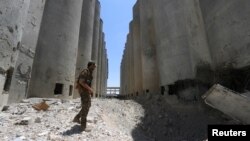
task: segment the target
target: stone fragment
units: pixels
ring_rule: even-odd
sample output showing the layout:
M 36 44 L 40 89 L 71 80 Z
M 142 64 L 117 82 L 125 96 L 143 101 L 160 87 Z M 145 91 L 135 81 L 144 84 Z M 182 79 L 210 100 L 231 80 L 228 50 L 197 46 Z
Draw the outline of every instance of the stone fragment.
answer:
M 32 107 L 36 110 L 40 111 L 41 110 L 46 111 L 49 107 L 49 106 L 44 100 L 43 102 L 33 105 Z
M 28 125 L 31 119 L 31 117 L 26 117 L 24 118 L 20 121 L 16 122 L 15 125 Z

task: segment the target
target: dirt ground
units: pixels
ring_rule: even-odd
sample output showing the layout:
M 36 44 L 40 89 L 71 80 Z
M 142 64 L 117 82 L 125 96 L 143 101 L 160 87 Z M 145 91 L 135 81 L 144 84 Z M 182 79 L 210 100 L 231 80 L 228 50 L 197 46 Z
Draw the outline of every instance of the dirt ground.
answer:
M 71 141 L 79 140 L 84 141 L 164 141 L 168 140 L 175 141 L 196 141 L 206 140 L 207 136 L 207 124 L 231 124 L 236 122 L 219 112 L 197 101 L 184 101 L 180 100 L 175 96 L 153 95 L 143 95 L 130 100 L 108 99 L 104 99 L 98 98 L 92 99 L 92 105 L 88 117 L 88 125 L 92 130 L 89 132 L 80 132 L 80 125 L 72 122 L 72 120 L 75 115 L 80 109 L 80 99 L 70 100 L 49 99 L 45 102 L 49 105 L 48 111 L 37 111 L 31 106 L 42 101 L 40 98 L 33 98 L 24 100 L 20 103 L 11 104 L 10 106 L 0 113 L 0 136 L 1 140 L 6 141 Z

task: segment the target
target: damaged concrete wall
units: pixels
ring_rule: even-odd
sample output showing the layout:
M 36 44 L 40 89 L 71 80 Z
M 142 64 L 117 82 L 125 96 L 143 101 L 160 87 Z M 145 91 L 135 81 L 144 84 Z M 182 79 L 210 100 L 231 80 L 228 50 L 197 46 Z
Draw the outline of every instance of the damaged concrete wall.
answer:
M 78 92 L 74 91 L 74 83 L 79 74 L 82 69 L 87 68 L 87 63 L 92 59 L 100 66 L 98 78 L 94 78 L 99 85 L 97 89 L 103 95 L 103 88 L 107 86 L 108 70 L 105 40 L 100 23 L 100 2 L 97 0 L 78 0 L 73 2 L 66 0 L 56 0 L 50 1 L 42 0 L 21 0 L 23 1 L 16 0 L 10 1 L 2 0 L 0 3 L 0 106 L 10 103 L 17 102 L 28 97 L 47 97 L 72 98 L 74 93 L 74 97 L 79 97 Z M 98 54 L 99 49 L 103 51 Z M 93 59 L 93 51 L 95 59 Z M 94 23 L 95 20 L 99 23 Z
M 81 15 L 82 5 L 82 0 L 75 1 L 61 0 L 52 0 L 46 2 L 38 41 L 34 63 L 33 68 L 30 85 L 29 92 L 29 97 L 56 97 L 67 98 L 72 97 L 72 93 L 75 80 L 76 61 L 77 55 L 78 41 L 80 26 Z
M 31 73 L 35 52 L 36 46 L 40 28 L 40 25 L 43 13 L 45 2 L 46 1 L 35 0 L 31 0 L 30 3 L 28 12 L 27 17 L 23 31 L 21 42 L 19 49 L 19 52 L 12 79 L 11 83 L 9 101 L 7 102 L 12 103 L 18 101 L 27 97 L 27 93 L 28 89 L 29 81 L 31 77 Z
M 235 91 L 244 93 L 245 89 L 250 90 L 250 83 L 249 85 L 250 77 L 250 55 L 250 28 L 249 26 L 250 22 L 250 18 L 248 14 L 250 11 L 250 2 L 245 0 L 240 0 L 236 1 L 230 0 L 219 0 L 215 1 L 204 0 L 200 0 L 200 5 L 205 25 L 209 47 L 211 52 L 212 59 L 215 65 L 214 76 L 215 81 Z
M 150 1 L 138 0 L 134 7 L 134 15 L 139 15 L 133 17 L 133 24 L 138 24 L 140 35 L 136 35 L 137 30 L 130 30 L 128 34 L 133 34 L 133 40 L 127 40 L 126 45 L 139 40 L 139 44 L 133 43 L 134 54 L 141 57 L 137 57 L 138 63 L 132 63 L 127 60 L 125 56 L 131 56 L 131 52 L 128 52 L 126 47 L 121 64 L 122 71 L 121 72 L 121 93 L 124 95 L 129 95 L 126 84 L 131 84 L 133 80 L 137 83 L 142 79 L 142 86 L 143 90 L 157 89 L 156 92 L 161 91 L 161 94 L 177 94 L 179 98 L 191 100 L 197 99 L 196 94 L 201 94 L 215 83 L 219 83 L 236 91 L 243 92 L 247 89 L 250 90 L 250 68 L 249 64 L 250 60 L 249 55 L 250 51 L 249 44 L 249 26 L 250 19 L 248 15 L 250 7 L 249 1 L 239 0 L 240 1 L 227 0 L 190 0 L 186 1 L 178 0 L 164 0 Z M 141 69 L 137 74 L 142 73 L 142 78 L 140 75 L 134 80 L 127 79 L 132 75 L 127 73 L 130 65 L 136 70 Z M 133 87 L 135 92 L 140 91 L 141 87 L 134 83 Z M 137 6 L 139 10 L 135 10 Z
M 228 65 L 232 65 L 233 67 L 240 68 L 250 65 L 250 26 L 249 28 L 250 21 L 250 17 L 247 15 L 250 11 L 250 1 L 242 0 L 235 1 L 233 0 L 212 0 L 214 1 L 206 0 L 200 0 L 200 5 L 202 10 L 207 36 L 212 57 L 217 67 Z
M 25 23 L 27 15 L 30 2 L 29 0 L 11 0 L 13 1 L 5 0 L 1 0 L 0 3 L 0 57 L 0 80 L 1 78 L 0 87 L 0 106 L 6 104 L 8 100 L 8 96 L 12 94 L 10 94 L 11 81 L 13 77 L 16 77 L 13 74 L 16 64 L 19 52 L 21 39 L 22 39 L 23 30 Z
M 142 85 L 144 93 L 153 93 L 158 92 L 159 88 L 159 73 L 160 72 L 156 71 L 158 67 L 157 65 L 156 56 L 156 44 L 155 35 L 154 22 L 155 22 L 153 18 L 153 9 L 152 5 L 154 2 L 150 0 L 139 0 L 140 6 L 140 44 L 142 48 L 141 50 L 142 64 L 142 77 L 143 85 Z
M 162 86 L 176 82 L 178 80 L 190 79 L 194 79 L 197 66 L 205 64 L 211 64 L 211 59 L 209 49 L 207 43 L 201 15 L 199 9 L 199 4 L 197 0 L 192 0 L 186 1 L 178 0 L 174 1 L 170 0 L 162 0 L 154 2 L 154 12 L 156 35 L 157 43 L 156 47 L 157 53 L 157 59 L 160 76 L 160 85 Z

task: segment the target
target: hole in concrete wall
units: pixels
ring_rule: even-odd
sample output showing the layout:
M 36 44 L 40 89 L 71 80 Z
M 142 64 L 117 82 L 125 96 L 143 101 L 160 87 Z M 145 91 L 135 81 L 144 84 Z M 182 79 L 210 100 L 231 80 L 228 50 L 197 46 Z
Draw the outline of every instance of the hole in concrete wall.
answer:
M 161 95 L 164 95 L 165 89 L 165 87 L 163 86 L 161 86 Z
M 146 93 L 149 93 L 149 89 L 146 89 Z
M 8 69 L 6 73 L 7 73 L 6 79 L 4 85 L 4 91 L 9 91 L 11 83 L 12 77 L 14 70 L 14 68 L 12 67 Z
M 176 90 L 175 89 L 175 85 L 168 85 L 168 94 L 170 95 L 174 95 L 174 94 Z
M 69 87 L 69 96 L 72 96 L 73 86 L 71 84 Z
M 55 95 L 59 95 L 63 93 L 63 84 L 59 83 L 56 83 L 55 87 L 54 92 Z

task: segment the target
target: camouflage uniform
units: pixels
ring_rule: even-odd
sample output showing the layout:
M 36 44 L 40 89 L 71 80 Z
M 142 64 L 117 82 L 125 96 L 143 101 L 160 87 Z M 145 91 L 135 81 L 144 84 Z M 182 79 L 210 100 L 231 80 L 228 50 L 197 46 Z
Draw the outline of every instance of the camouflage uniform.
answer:
M 86 128 L 87 120 L 87 115 L 89 111 L 89 109 L 91 105 L 91 97 L 87 89 L 83 88 L 79 83 L 80 78 L 81 79 L 90 87 L 91 87 L 91 84 L 93 77 L 89 70 L 88 69 L 84 69 L 86 70 L 83 70 L 80 74 L 78 78 L 77 87 L 78 90 L 81 97 L 81 105 L 82 107 L 80 111 L 75 117 L 73 121 L 78 122 L 80 122 L 82 130 L 84 130 Z M 80 119 L 82 120 L 79 120 Z

